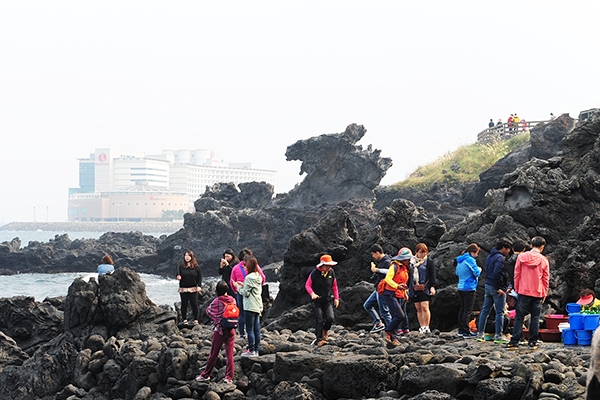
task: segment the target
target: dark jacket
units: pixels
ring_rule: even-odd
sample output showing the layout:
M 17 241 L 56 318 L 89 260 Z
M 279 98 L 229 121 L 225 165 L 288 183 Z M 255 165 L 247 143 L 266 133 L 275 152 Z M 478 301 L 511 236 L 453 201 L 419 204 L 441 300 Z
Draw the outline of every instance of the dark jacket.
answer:
M 203 285 L 202 284 L 202 274 L 200 266 L 193 268 L 185 268 L 179 265 L 178 269 L 178 273 L 181 277 L 181 280 L 179 282 L 179 287 L 184 288 L 189 288 Z
M 376 289 L 378 287 L 377 286 L 381 280 L 385 279 L 386 275 L 391 263 L 392 259 L 389 255 L 385 254 L 384 254 L 382 258 L 380 260 L 376 261 L 376 267 L 379 271 L 375 273 L 374 272 L 375 280 L 374 278 L 375 284 Z M 386 273 L 383 273 L 379 272 L 380 269 L 385 269 Z
M 505 268 L 505 257 L 494 247 L 486 259 L 485 266 L 486 277 L 485 278 L 485 284 L 490 285 L 493 289 L 506 291 L 508 287 L 508 275 Z

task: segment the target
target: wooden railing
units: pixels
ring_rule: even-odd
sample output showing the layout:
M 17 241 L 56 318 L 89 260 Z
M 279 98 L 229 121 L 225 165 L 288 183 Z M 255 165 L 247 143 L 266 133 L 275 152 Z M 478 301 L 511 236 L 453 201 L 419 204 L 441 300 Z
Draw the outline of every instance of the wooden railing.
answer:
M 544 121 L 529 121 L 514 123 L 503 123 L 490 128 L 488 128 L 480 132 L 477 136 L 477 142 L 490 142 L 498 140 L 506 140 L 515 135 L 527 132 L 533 127 L 539 124 L 548 122 L 548 120 Z

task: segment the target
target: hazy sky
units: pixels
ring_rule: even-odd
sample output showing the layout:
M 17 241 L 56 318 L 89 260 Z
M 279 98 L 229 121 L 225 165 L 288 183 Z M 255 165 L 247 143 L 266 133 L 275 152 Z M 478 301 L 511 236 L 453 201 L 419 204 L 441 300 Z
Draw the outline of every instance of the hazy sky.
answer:
M 513 112 L 531 121 L 566 112 L 576 118 L 580 110 L 600 106 L 597 51 L 599 1 L 591 1 L 286 1 L 16 1 L 0 0 L 0 172 L 0 222 L 33 221 L 35 208 L 37 221 L 66 221 L 68 188 L 78 186 L 78 158 L 88 157 L 98 146 L 159 153 L 162 149 L 211 148 L 223 161 L 253 161 L 257 167 L 278 169 L 276 192 L 287 191 L 300 181 L 299 162 L 285 162 L 285 148 L 298 140 L 326 133 L 341 133 L 350 122 L 364 125 L 368 132 L 359 144 L 372 146 L 395 163 L 381 183 L 390 184 L 403 179 L 415 168 L 476 139 L 476 134 L 487 126 L 489 118 L 505 120 Z

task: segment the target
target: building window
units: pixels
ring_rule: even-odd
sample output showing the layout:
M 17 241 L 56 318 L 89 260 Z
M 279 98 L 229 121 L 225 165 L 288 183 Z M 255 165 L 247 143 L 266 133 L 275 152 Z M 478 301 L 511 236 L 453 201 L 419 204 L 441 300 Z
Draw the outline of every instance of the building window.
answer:
M 87 214 L 87 208 L 82 207 L 81 209 L 81 213 L 83 214 Z M 88 218 L 84 219 L 87 220 L 87 219 Z

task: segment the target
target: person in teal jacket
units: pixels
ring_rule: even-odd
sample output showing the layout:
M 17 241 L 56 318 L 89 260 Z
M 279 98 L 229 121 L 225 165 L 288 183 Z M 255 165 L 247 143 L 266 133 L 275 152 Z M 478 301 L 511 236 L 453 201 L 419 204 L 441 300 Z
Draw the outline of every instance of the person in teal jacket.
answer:
M 460 302 L 460 307 L 458 317 L 458 335 L 467 338 L 475 337 L 477 334 L 470 332 L 469 327 L 469 320 L 471 316 L 475 300 L 476 291 L 479 277 L 482 271 L 478 266 L 475 259 L 480 254 L 480 249 L 478 245 L 474 243 L 469 245 L 457 259 L 456 275 L 459 277 L 458 290 Z

